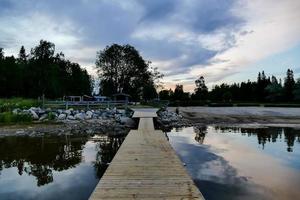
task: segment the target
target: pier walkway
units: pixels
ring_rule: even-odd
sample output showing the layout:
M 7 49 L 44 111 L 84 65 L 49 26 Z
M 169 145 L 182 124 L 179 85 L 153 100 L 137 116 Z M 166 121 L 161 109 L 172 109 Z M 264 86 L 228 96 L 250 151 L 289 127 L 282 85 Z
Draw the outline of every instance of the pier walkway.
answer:
M 156 109 L 141 109 L 135 110 L 134 117 L 140 117 L 138 130 L 131 130 L 112 161 L 110 165 L 96 187 L 90 198 L 91 200 L 106 199 L 204 199 L 202 195 L 194 183 L 164 135 L 162 131 L 154 130 L 153 117 L 156 117 Z

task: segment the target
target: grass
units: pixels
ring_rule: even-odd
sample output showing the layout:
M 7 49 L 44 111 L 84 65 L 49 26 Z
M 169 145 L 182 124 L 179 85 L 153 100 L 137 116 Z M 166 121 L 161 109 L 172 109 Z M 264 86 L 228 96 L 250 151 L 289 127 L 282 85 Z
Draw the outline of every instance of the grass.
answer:
M 0 113 L 5 112 L 11 112 L 13 109 L 18 108 L 23 109 L 27 109 L 31 107 L 36 107 L 41 106 L 41 102 L 37 101 L 39 100 L 31 99 L 16 98 L 12 98 L 10 99 L 0 99 Z
M 0 124 L 5 124 L 22 123 L 27 123 L 32 121 L 32 119 L 30 115 L 26 114 L 14 114 L 11 112 L 2 112 L 4 113 L 0 113 Z

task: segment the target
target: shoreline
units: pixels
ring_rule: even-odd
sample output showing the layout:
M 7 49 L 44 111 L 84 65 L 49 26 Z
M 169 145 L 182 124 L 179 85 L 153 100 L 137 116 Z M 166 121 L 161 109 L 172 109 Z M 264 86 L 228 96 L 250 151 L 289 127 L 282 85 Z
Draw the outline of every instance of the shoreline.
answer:
M 280 108 L 248 107 L 238 107 L 234 108 L 230 107 L 220 107 L 216 108 L 210 107 L 178 107 L 179 112 L 176 114 L 176 107 L 168 107 L 167 110 L 161 110 L 158 114 L 157 123 L 158 121 L 158 128 L 168 131 L 173 128 L 188 127 L 194 126 L 197 127 L 212 126 L 229 127 L 252 128 L 283 127 L 296 129 L 300 129 L 300 109 Z M 133 128 L 137 126 L 137 124 L 132 118 L 124 116 L 118 110 L 103 110 L 101 115 L 98 116 L 94 115 L 95 111 L 93 111 L 92 119 L 75 119 L 69 120 L 67 116 L 62 120 L 50 121 L 46 121 L 42 122 L 38 120 L 31 123 L 22 124 L 2 125 L 0 127 L 0 137 L 11 136 L 28 136 L 35 137 L 47 135 L 79 135 L 92 136 L 96 134 L 117 135 L 125 135 Z M 60 113 L 68 113 L 69 109 Z
M 254 107 L 220 107 L 216 108 L 212 107 L 178 107 L 179 112 L 179 116 L 182 116 L 182 119 L 177 122 L 171 122 L 171 126 L 179 127 L 182 126 L 205 126 L 209 125 L 218 126 L 226 126 L 252 128 L 280 127 L 284 127 L 291 128 L 300 129 L 300 108 L 276 108 Z M 170 112 L 176 112 L 177 107 L 169 107 L 168 110 Z M 167 127 L 171 127 L 168 124 Z

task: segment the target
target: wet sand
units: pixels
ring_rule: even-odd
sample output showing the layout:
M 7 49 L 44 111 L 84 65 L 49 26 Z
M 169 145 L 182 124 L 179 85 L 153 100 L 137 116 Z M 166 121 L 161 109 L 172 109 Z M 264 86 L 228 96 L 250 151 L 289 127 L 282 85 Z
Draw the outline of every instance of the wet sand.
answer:
M 184 120 L 194 124 L 203 124 L 236 125 L 248 127 L 250 126 L 255 127 L 269 126 L 278 127 L 289 127 L 300 128 L 300 108 L 295 108 L 255 107 L 178 107 L 179 113 L 183 116 Z M 169 107 L 168 109 L 171 111 L 175 111 L 177 107 Z

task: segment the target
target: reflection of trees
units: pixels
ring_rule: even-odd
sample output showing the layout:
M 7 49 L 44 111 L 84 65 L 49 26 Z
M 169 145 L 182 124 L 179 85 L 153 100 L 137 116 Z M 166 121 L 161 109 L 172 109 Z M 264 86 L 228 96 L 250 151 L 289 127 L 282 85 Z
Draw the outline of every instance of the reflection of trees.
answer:
M 114 156 L 118 150 L 125 138 L 126 137 L 120 136 L 122 137 L 104 136 L 103 136 L 99 142 L 97 144 L 96 149 L 97 147 L 96 161 L 94 165 L 96 172 L 97 177 L 100 178 L 102 177 L 109 164 L 112 160 Z
M 195 139 L 199 144 L 203 144 L 205 136 L 207 132 L 207 127 L 205 126 L 201 126 L 203 127 L 194 127 L 194 131 L 196 134 Z
M 258 142 L 258 144 L 262 145 L 263 150 L 266 144 L 271 142 L 273 143 L 277 142 L 278 139 L 282 139 L 283 136 L 285 141 L 287 145 L 287 149 L 288 153 L 293 151 L 294 142 L 296 141 L 300 143 L 300 131 L 290 128 L 277 128 L 273 127 L 267 128 L 251 128 L 223 127 L 215 127 L 215 130 L 223 132 L 228 132 L 229 130 L 232 132 L 237 133 L 241 133 L 242 135 L 253 136 L 257 136 Z
M 15 167 L 18 169 L 18 175 L 23 175 L 24 171 L 26 174 L 35 176 L 37 180 L 37 185 L 40 186 L 47 184 L 53 181 L 53 177 L 52 170 L 60 171 L 68 169 L 74 167 L 81 162 L 81 154 L 83 147 L 87 140 L 86 138 L 73 138 L 70 136 L 63 137 L 5 137 L 0 139 L 0 171 L 4 168 L 8 168 Z

